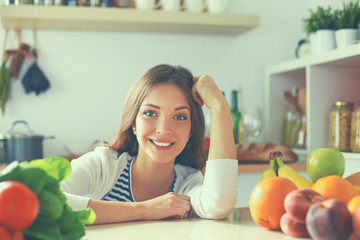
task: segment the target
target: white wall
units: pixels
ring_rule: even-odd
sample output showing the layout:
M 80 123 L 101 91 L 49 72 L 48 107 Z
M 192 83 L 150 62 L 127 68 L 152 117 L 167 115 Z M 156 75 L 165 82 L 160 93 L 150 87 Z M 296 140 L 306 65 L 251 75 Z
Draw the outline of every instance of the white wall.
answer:
M 223 36 L 135 33 L 90 31 L 62 31 L 38 30 L 37 35 L 37 44 L 39 51 L 39 65 L 51 81 L 51 89 L 37 97 L 33 94 L 26 95 L 21 84 L 21 79 L 12 80 L 12 98 L 6 106 L 6 114 L 0 117 L 0 132 L 5 132 L 10 128 L 13 121 L 20 119 L 26 120 L 35 132 L 46 136 L 55 135 L 55 140 L 44 140 L 44 155 L 66 155 L 63 145 L 71 143 L 89 143 L 96 139 L 112 140 L 117 131 L 122 113 L 123 100 L 131 84 L 143 74 L 148 68 L 161 63 L 181 65 L 188 68 L 196 75 L 207 73 L 213 76 L 220 88 L 226 92 L 228 98 L 231 89 L 242 85 L 244 105 L 264 107 L 264 69 L 267 65 L 293 59 L 296 45 L 303 36 L 301 19 L 307 15 L 307 3 L 302 0 L 251 0 L 230 0 L 228 13 L 260 15 L 260 27 L 239 36 Z M 24 30 L 22 34 L 22 41 L 33 45 L 32 31 Z M 8 40 L 8 48 L 16 48 L 17 42 L 11 30 Z M 0 50 L 3 46 L 4 30 L 1 30 Z

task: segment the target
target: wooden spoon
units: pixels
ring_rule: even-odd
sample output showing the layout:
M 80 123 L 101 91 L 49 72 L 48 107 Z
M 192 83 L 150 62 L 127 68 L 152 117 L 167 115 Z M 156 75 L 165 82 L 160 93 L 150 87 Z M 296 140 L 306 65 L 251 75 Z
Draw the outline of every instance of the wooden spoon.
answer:
M 299 103 L 301 107 L 303 110 L 303 114 L 306 115 L 306 90 L 305 88 L 301 88 L 299 91 L 298 96 Z
M 293 109 L 296 112 L 301 116 L 303 115 L 302 110 L 299 104 L 297 99 L 288 91 L 284 91 L 284 93 L 283 94 L 286 101 Z

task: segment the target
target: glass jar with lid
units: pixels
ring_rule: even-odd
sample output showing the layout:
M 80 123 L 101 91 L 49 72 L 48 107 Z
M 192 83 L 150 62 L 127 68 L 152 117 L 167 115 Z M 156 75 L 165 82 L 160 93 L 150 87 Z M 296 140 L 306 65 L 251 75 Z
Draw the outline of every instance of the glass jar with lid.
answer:
M 329 118 L 329 148 L 336 149 L 342 151 L 350 151 L 350 145 L 351 123 L 351 116 L 353 108 L 353 103 L 349 102 L 341 101 L 337 101 L 333 103 L 332 111 L 330 111 Z
M 351 127 L 351 140 L 350 142 L 351 146 L 351 150 L 354 152 L 360 152 L 360 98 L 357 106 L 354 110 L 352 114 Z

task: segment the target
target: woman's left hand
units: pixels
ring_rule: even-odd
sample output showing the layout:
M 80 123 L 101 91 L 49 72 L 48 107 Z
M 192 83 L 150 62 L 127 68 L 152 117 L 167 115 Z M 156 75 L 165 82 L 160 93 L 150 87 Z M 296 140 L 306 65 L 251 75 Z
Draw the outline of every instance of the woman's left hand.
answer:
M 202 107 L 204 103 L 209 109 L 216 102 L 220 100 L 225 100 L 225 98 L 220 90 L 210 75 L 205 74 L 199 77 L 194 77 L 194 84 L 192 90 L 193 96 L 196 102 L 198 102 Z

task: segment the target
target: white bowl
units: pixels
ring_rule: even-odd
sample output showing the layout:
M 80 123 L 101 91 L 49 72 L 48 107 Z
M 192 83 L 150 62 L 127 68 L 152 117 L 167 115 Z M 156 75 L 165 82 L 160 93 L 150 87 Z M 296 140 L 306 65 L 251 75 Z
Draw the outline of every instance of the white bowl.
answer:
M 93 151 L 96 146 L 97 145 L 83 144 L 72 144 L 68 145 L 65 145 L 64 148 L 73 156 L 80 156 L 88 152 Z

